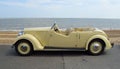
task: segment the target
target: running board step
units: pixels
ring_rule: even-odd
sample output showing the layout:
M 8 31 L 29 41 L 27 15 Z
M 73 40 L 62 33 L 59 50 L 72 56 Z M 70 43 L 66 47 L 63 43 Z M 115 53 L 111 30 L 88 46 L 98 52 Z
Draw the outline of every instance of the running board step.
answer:
M 46 47 L 45 46 L 44 51 L 85 51 L 85 48 L 60 48 L 50 47 Z

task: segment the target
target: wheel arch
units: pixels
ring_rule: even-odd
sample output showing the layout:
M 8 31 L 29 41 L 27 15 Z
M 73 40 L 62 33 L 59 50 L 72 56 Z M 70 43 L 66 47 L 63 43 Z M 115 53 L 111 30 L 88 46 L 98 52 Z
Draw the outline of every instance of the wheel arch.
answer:
M 24 34 L 26 35 L 19 36 L 16 40 L 13 45 L 15 45 L 21 41 L 25 41 L 23 40 L 28 41 L 32 44 L 33 47 L 33 50 L 42 50 L 43 48 L 42 44 L 40 43 L 38 39 L 36 39 L 33 35 L 29 34 Z
M 23 42 L 29 42 L 31 46 L 32 45 L 33 47 L 33 45 L 29 40 L 25 39 L 21 39 L 17 41 L 14 43 L 15 47 L 18 43 Z
M 102 35 L 95 35 L 91 37 L 91 39 L 90 37 L 86 43 L 86 50 L 88 50 L 89 44 L 94 40 L 100 40 L 104 45 L 106 50 L 111 48 L 112 47 L 110 43 L 106 37 Z

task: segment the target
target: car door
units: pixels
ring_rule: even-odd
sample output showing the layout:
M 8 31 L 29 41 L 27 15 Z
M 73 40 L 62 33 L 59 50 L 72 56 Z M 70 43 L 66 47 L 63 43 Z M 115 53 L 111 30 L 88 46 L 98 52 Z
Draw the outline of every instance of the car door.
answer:
M 78 47 L 79 48 L 86 48 L 86 44 L 89 38 L 92 36 L 93 32 L 91 31 L 84 31 L 77 33 L 79 34 Z
M 78 40 L 78 36 L 77 32 L 72 32 L 68 35 L 65 35 L 54 31 L 50 31 L 50 36 L 49 34 L 50 37 L 49 42 L 49 46 L 53 47 L 57 47 L 70 48 L 76 48 L 77 46 Z

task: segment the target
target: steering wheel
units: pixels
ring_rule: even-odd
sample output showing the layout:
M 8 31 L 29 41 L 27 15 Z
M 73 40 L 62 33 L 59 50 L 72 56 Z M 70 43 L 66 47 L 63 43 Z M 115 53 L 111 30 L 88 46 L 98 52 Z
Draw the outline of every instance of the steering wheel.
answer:
M 55 29 L 53 30 L 59 32 L 59 29 L 56 23 L 55 22 L 51 28 L 51 29 Z
M 56 24 L 54 23 L 52 27 L 50 28 L 53 29 L 54 28 Z

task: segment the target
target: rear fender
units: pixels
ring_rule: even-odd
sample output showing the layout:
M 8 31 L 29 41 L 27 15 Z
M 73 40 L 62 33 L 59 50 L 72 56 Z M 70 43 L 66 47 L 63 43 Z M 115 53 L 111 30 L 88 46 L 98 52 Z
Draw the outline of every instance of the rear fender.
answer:
M 23 35 L 18 37 L 14 43 L 14 44 L 21 40 L 25 40 L 23 39 L 30 41 L 32 43 L 34 51 L 35 50 L 43 50 L 43 46 L 42 45 L 33 35 L 29 34 L 25 34 Z
M 93 40 L 96 39 L 100 39 L 104 41 L 105 45 L 105 50 L 110 49 L 112 47 L 110 42 L 105 36 L 101 35 L 95 35 L 90 38 L 88 40 L 86 44 L 86 50 L 88 50 L 89 43 Z

